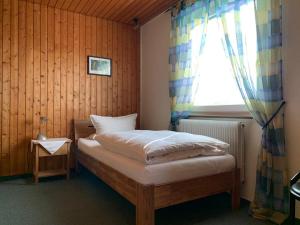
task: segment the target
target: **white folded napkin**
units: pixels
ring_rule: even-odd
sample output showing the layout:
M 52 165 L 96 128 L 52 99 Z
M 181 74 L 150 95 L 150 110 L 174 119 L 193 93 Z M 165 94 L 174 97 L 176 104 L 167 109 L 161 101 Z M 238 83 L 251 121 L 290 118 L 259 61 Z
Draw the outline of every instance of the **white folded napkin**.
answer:
M 53 139 L 43 140 L 34 140 L 35 143 L 38 143 L 46 150 L 51 154 L 53 154 L 61 148 L 68 139 L 64 138 L 51 138 Z

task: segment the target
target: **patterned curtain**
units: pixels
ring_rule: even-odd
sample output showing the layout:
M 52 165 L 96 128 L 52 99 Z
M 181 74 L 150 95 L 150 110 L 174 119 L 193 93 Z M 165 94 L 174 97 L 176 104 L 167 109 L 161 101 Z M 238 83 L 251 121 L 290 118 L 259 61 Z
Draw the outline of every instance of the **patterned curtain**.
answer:
M 169 61 L 171 73 L 169 85 L 169 93 L 171 101 L 171 127 L 174 131 L 180 118 L 187 118 L 190 114 L 192 107 L 192 94 L 195 76 L 192 71 L 192 42 L 191 31 L 197 26 L 201 26 L 201 33 L 199 42 L 201 43 L 199 53 L 199 55 L 205 42 L 206 28 L 207 26 L 209 1 L 198 1 L 194 3 L 181 3 L 179 12 L 172 15 L 170 39 L 171 40 L 169 52 Z
M 260 125 L 263 131 L 261 144 L 262 148 L 258 157 L 255 199 L 251 205 L 251 213 L 254 217 L 271 221 L 280 224 L 287 218 L 288 206 L 288 186 L 286 156 L 284 145 L 283 105 L 284 105 L 282 86 L 282 57 L 281 53 L 282 45 L 281 20 L 281 0 L 231 0 L 232 8 L 234 11 L 234 34 L 229 28 L 230 18 L 224 14 L 222 10 L 217 8 L 229 0 L 216 0 L 215 9 L 219 16 L 219 20 L 224 32 L 224 47 L 230 59 L 234 71 L 234 75 L 246 105 L 253 117 Z M 247 36 L 241 25 L 242 21 L 241 12 L 244 4 L 253 4 L 256 22 L 257 43 L 256 70 L 255 75 L 251 70 L 247 56 L 247 52 L 250 51 Z

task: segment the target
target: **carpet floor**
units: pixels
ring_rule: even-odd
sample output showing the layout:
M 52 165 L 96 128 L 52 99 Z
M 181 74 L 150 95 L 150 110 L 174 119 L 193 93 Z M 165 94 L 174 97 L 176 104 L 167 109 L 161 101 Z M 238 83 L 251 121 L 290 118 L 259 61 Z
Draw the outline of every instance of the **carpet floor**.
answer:
M 70 181 L 58 177 L 47 179 L 42 179 L 38 185 L 32 184 L 31 178 L 22 178 L 0 182 L 0 225 L 135 225 L 135 207 L 105 184 L 87 171 L 83 170 L 79 175 L 74 175 Z M 230 200 L 230 196 L 226 194 L 222 194 L 179 205 L 174 206 L 162 209 L 156 211 L 156 225 L 261 225 L 268 224 L 261 221 L 256 220 L 248 216 L 248 203 L 243 201 L 239 210 L 235 211 L 231 211 Z

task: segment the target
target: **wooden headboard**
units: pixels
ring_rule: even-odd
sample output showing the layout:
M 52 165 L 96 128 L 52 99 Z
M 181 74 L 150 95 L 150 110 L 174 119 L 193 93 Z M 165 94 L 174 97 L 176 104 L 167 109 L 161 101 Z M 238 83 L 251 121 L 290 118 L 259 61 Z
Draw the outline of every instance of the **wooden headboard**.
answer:
M 79 138 L 83 138 L 87 137 L 92 134 L 96 132 L 96 131 L 93 125 L 90 120 L 75 120 L 74 123 L 75 135 L 75 139 L 76 143 Z

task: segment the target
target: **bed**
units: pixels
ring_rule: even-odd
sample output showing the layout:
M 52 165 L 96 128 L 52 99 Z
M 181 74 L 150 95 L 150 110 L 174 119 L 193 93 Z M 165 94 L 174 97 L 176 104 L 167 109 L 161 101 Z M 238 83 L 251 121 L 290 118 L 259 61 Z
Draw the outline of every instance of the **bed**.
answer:
M 145 165 L 137 161 L 106 150 L 95 140 L 91 140 L 86 138 L 95 131 L 90 121 L 75 121 L 75 138 L 77 145 L 75 153 L 77 166 L 82 165 L 93 173 L 129 201 L 136 206 L 136 225 L 155 225 L 155 210 L 161 208 L 224 192 L 230 192 L 232 197 L 232 209 L 239 208 L 240 196 L 239 186 L 240 182 L 240 173 L 236 166 L 234 157 L 230 155 L 201 157 L 175 161 L 171 162 L 152 165 Z

